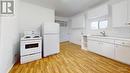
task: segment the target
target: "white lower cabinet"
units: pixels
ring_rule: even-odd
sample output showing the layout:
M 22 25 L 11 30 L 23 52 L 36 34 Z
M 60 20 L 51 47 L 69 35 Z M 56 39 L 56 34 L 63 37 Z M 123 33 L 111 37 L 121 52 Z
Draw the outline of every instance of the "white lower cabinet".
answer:
M 88 40 L 88 45 L 87 43 L 88 47 L 88 50 L 92 52 L 100 54 L 101 50 L 100 42 L 98 41 L 92 40 Z
M 115 45 L 115 54 L 116 58 L 115 59 L 121 62 L 128 64 L 130 64 L 130 47 L 127 46 Z
M 125 41 L 121 40 L 111 39 L 97 38 L 90 38 L 89 36 L 89 39 L 87 43 L 88 45 L 88 51 L 90 51 L 106 57 L 119 61 L 130 65 L 130 41 L 123 40 Z
M 110 58 L 114 59 L 115 58 L 114 51 L 114 44 L 108 43 L 102 43 L 101 47 L 102 45 L 102 55 L 107 57 Z
M 87 43 L 88 47 L 88 50 L 95 53 L 108 57 L 113 59 L 115 57 L 114 54 L 114 44 L 109 43 L 105 42 L 106 41 L 108 40 L 101 41 L 100 39 L 100 41 L 98 40 L 99 41 L 93 40 L 88 40 L 88 45 Z M 114 43 L 114 41 L 112 42 Z

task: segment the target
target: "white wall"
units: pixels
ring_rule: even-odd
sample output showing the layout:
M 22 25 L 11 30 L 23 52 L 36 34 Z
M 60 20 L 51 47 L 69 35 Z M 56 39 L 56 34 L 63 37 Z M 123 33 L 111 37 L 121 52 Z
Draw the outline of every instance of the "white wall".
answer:
M 70 41 L 69 40 L 69 22 L 68 24 L 69 18 L 65 17 L 60 17 L 56 16 L 56 20 L 64 21 L 67 22 L 67 27 L 61 27 L 60 25 L 60 42 Z
M 69 40 L 69 34 L 68 27 L 60 27 L 60 42 L 70 41 Z
M 81 29 L 71 29 L 70 34 L 70 42 L 74 43 L 75 44 L 81 45 L 81 33 L 84 31 Z
M 70 42 L 80 45 L 81 45 L 81 36 L 84 32 L 85 27 L 86 29 L 85 24 L 85 14 L 83 13 L 81 13 L 72 17 L 71 16 L 71 21 L 70 25 L 71 23 L 70 30 Z
M 55 18 L 56 20 L 67 21 L 68 23 L 69 19 L 68 17 L 62 17 L 56 16 Z
M 0 73 L 8 73 L 8 72 L 14 64 L 16 60 L 16 54 L 18 54 L 19 44 L 19 26 L 17 20 L 18 22 L 17 18 L 18 14 L 17 11 L 18 5 L 18 1 L 19 0 L 15 1 L 16 7 L 15 5 L 15 10 L 16 10 L 15 14 L 10 16 L 6 15 L 8 16 L 1 16 L 0 26 L 1 24 L 0 33 L 1 33 L 0 40 Z
M 47 22 L 54 22 L 55 20 L 55 11 L 52 9 L 50 9 L 38 6 L 38 5 L 31 4 L 23 1 L 20 1 L 20 17 L 19 15 L 20 19 L 20 27 L 21 33 L 27 30 L 34 30 L 40 27 L 42 23 Z
M 8 72 L 12 67 L 14 64 L 16 60 L 16 56 L 18 56 L 19 52 L 19 34 L 23 32 L 25 30 L 33 30 L 38 28 L 36 27 L 38 27 L 44 22 L 54 22 L 55 18 L 55 14 L 54 10 L 45 8 L 35 5 L 27 3 L 22 1 L 16 0 L 15 5 L 16 3 L 16 9 L 15 9 L 16 11 L 14 15 L 10 16 L 6 16 L 0 17 L 1 21 L 0 22 L 1 27 L 0 28 L 0 35 L 1 33 L 0 38 L 0 73 L 8 73 Z

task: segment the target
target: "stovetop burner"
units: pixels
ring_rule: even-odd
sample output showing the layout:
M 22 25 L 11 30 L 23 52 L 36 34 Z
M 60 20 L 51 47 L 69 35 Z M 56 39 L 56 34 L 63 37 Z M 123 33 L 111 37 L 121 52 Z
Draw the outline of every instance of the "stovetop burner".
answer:
M 39 36 L 35 36 L 32 38 L 39 38 Z
M 32 38 L 30 36 L 26 36 L 25 38 Z
M 27 36 L 23 37 L 28 39 L 31 38 L 37 38 L 41 37 L 37 35 L 35 36 Z

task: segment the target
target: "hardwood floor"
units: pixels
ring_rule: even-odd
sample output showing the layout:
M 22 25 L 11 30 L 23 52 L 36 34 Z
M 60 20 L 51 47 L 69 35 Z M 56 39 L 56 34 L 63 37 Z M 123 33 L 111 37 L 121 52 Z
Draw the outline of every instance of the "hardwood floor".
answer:
M 65 42 L 67 43 L 62 43 L 61 46 L 61 52 L 59 54 L 55 55 L 36 61 L 21 65 L 20 64 L 19 62 L 15 64 L 9 73 L 130 73 L 130 66 L 117 62 L 112 60 L 95 54 L 90 52 L 85 51 L 80 49 L 80 46 L 72 44 L 73 43 Z

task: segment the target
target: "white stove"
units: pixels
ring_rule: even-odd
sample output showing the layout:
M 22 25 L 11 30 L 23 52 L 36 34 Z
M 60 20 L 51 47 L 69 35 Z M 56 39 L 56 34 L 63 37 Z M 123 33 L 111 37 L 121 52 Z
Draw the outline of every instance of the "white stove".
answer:
M 20 60 L 21 64 L 33 61 L 37 60 L 42 58 L 42 37 L 41 37 L 37 35 L 25 35 L 25 36 L 21 38 L 21 42 L 20 47 L 21 45 L 20 52 Z

